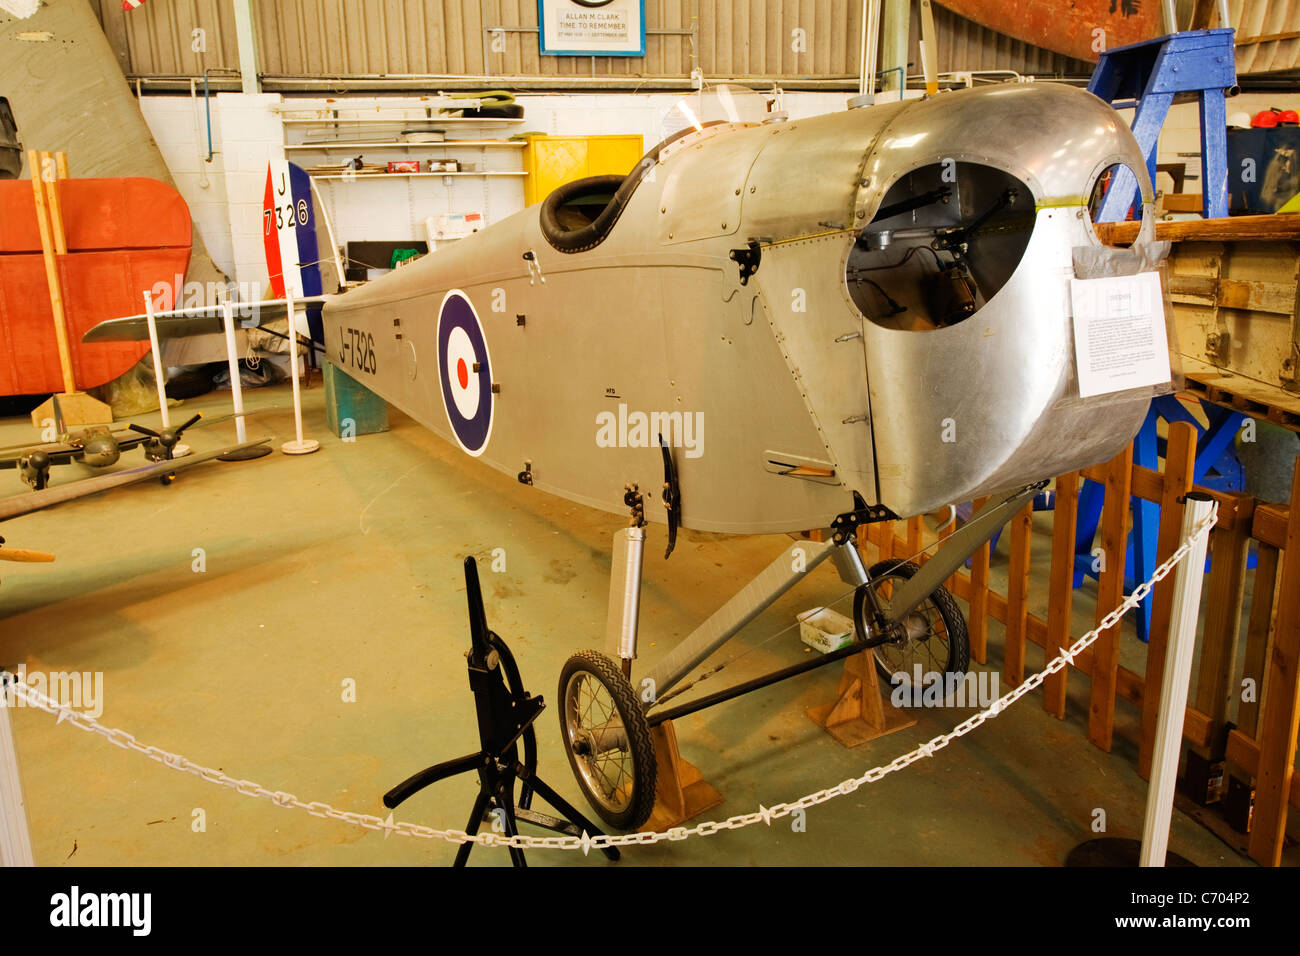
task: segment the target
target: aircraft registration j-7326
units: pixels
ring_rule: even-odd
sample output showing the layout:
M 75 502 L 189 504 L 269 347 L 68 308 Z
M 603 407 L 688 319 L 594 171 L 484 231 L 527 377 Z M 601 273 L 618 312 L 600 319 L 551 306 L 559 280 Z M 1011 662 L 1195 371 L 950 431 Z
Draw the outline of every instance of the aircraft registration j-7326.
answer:
M 669 692 L 712 652 L 828 556 L 856 594 L 857 650 L 873 646 L 883 670 L 911 672 L 910 660 L 946 672 L 969 666 L 964 621 L 941 584 L 1052 476 L 1107 459 L 1133 439 L 1160 378 L 1115 375 L 1100 388 L 1077 358 L 1072 300 L 1081 280 L 1111 277 L 1123 316 L 1149 318 L 1158 364 L 1164 361 L 1164 303 L 1149 281 L 1163 250 L 1153 241 L 1151 185 L 1140 149 L 1120 115 L 1093 95 L 1057 84 L 1005 84 L 786 122 L 725 122 L 689 129 L 654 148 L 627 177 L 597 177 L 563 185 L 542 202 L 350 292 L 322 298 L 326 356 L 354 378 L 470 455 L 543 491 L 633 518 L 615 538 L 608 634 L 611 656 L 577 653 L 561 674 L 561 724 L 578 781 L 603 818 L 619 828 L 643 825 L 654 801 L 654 756 L 647 729 L 693 706 L 662 709 Z M 825 542 L 799 541 L 632 685 L 645 518 L 669 522 L 669 551 L 678 526 L 715 532 L 773 533 L 829 528 Z M 859 524 L 920 513 L 988 494 L 991 500 L 925 563 L 864 566 L 853 542 Z M 1092 229 L 1091 214 L 1105 188 L 1139 190 L 1144 229 L 1130 250 L 1104 248 Z M 200 309 L 158 315 L 164 335 L 215 331 L 220 313 Z M 86 340 L 140 337 L 143 318 L 101 324 Z M 593 697 L 608 703 L 598 721 L 590 716 Z

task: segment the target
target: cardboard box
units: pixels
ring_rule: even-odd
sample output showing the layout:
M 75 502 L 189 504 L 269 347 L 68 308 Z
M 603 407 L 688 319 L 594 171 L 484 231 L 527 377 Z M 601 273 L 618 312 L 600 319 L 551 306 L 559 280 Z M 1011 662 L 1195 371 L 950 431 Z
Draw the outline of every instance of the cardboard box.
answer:
M 399 160 L 387 162 L 387 173 L 418 173 L 420 170 L 420 165 L 418 160 Z
M 838 650 L 853 643 L 855 639 L 854 624 L 849 618 L 827 608 L 819 607 L 797 614 L 800 630 L 800 635 L 803 642 L 824 654 Z

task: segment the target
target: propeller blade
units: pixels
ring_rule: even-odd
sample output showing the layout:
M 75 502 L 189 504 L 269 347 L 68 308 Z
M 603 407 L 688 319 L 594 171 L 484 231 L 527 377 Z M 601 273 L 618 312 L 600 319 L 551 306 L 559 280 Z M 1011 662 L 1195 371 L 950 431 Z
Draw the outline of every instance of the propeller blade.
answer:
M 51 562 L 55 560 L 55 555 L 39 551 L 19 549 L 0 548 L 0 560 L 28 563 L 40 563 Z
M 181 425 L 174 429 L 174 433 L 178 438 L 187 429 L 199 421 L 202 417 L 201 413 L 197 413 Z
M 136 432 L 156 439 L 161 437 L 159 433 L 147 427 L 132 422 L 129 426 L 130 429 Z

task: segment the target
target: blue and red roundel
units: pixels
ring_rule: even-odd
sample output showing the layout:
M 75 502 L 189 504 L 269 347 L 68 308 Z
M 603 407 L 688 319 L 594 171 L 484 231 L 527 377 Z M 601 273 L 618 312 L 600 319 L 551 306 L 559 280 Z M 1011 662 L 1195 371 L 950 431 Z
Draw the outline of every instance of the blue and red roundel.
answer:
M 493 422 L 493 403 L 491 367 L 487 344 L 479 318 L 465 293 L 454 289 L 447 292 L 441 304 L 437 329 L 438 359 L 442 397 L 448 420 L 459 445 L 467 454 L 477 457 L 482 454 L 490 440 Z

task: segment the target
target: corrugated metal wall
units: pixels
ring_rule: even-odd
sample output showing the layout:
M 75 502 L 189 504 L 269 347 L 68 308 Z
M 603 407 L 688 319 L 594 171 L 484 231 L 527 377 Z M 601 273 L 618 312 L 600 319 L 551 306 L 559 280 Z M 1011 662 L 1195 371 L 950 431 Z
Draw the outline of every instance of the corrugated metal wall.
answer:
M 645 0 L 648 35 L 646 58 L 602 57 L 588 57 L 542 57 L 537 53 L 537 0 L 263 0 L 257 4 L 262 73 L 269 76 L 374 76 L 379 74 L 685 77 L 697 65 L 707 77 L 851 78 L 857 76 L 862 0 Z M 119 0 L 92 0 L 128 76 L 201 75 L 204 69 L 235 69 L 238 62 L 231 0 L 152 0 L 136 11 L 123 11 Z M 1092 67 L 994 33 L 935 6 L 940 71 L 1012 69 L 1022 73 L 1087 75 Z M 490 50 L 488 30 L 503 27 L 504 51 Z M 191 51 L 192 30 L 206 31 L 206 54 Z M 912 28 L 912 72 L 920 71 L 916 48 L 919 26 Z M 806 51 L 794 50 L 793 30 L 806 31 Z

